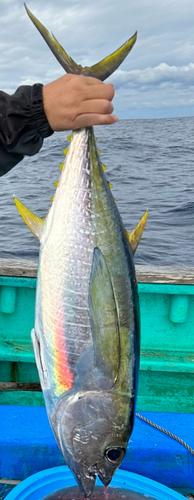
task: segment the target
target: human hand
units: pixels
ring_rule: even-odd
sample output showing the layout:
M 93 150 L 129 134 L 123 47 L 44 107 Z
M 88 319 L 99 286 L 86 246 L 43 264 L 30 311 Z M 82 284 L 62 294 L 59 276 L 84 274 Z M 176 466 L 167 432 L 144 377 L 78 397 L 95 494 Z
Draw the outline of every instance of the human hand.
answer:
M 43 86 L 43 103 L 44 111 L 50 126 L 53 131 L 73 130 L 90 126 L 99 125 L 105 125 L 112 124 L 118 121 L 118 117 L 112 114 L 113 110 L 112 100 L 114 96 L 114 89 L 112 84 L 106 84 L 95 78 L 69 74 L 65 74 L 64 76 L 50 83 Z

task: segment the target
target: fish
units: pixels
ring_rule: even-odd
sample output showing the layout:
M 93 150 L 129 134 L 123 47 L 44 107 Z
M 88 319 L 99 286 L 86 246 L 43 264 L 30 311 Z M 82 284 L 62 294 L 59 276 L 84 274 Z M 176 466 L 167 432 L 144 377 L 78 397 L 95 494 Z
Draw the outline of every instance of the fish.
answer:
M 35 310 L 35 325 L 31 335 L 35 357 L 49 421 L 58 445 L 67 464 L 74 475 L 84 497 L 89 497 L 94 489 L 97 475 L 105 486 L 109 484 L 114 473 L 121 464 L 126 452 L 127 444 L 133 428 L 136 403 L 140 340 L 139 301 L 133 256 L 145 227 L 147 211 L 131 235 L 126 231 L 116 203 L 105 175 L 105 168 L 100 159 L 93 128 L 89 127 L 72 132 L 65 161 L 60 168 L 61 174 L 51 206 L 44 220 L 35 215 L 16 198 L 14 200 L 21 216 L 40 243 Z M 26 7 L 27 13 L 46 41 L 66 71 L 104 79 L 116 69 L 135 43 L 136 34 L 117 51 L 90 68 L 82 68 L 69 57 L 59 43 Z

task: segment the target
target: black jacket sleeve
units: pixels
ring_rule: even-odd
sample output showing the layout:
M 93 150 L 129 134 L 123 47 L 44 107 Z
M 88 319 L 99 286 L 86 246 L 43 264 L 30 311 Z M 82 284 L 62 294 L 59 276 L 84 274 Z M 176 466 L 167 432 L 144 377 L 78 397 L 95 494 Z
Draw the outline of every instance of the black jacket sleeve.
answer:
M 35 84 L 32 86 L 20 86 L 12 96 L 0 90 L 0 176 L 2 176 L 22 160 L 25 155 L 31 156 L 36 154 L 40 149 L 43 143 L 44 138 L 50 136 L 53 132 L 48 122 L 43 108 L 42 95 L 42 84 Z

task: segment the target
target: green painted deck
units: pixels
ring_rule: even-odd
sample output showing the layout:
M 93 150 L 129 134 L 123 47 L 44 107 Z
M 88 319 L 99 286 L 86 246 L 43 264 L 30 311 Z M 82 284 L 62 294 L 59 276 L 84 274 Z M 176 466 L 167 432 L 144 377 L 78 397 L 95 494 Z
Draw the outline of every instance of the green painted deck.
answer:
M 194 412 L 194 269 L 166 268 L 159 268 L 144 266 L 137 266 L 137 276 L 140 301 L 141 321 L 141 356 L 137 411 L 175 412 L 190 413 Z M 36 282 L 37 263 L 32 261 L 15 261 L 4 259 L 0 261 L 0 404 L 25 405 L 44 405 L 43 398 L 40 388 L 38 375 L 31 343 L 30 332 L 34 325 L 34 313 Z

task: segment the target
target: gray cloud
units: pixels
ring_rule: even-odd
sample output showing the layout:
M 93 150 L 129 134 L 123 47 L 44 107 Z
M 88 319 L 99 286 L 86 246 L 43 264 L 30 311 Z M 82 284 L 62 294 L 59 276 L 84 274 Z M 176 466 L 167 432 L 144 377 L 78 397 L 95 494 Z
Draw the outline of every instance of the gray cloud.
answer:
M 118 69 L 115 73 L 114 77 L 115 87 L 117 88 L 127 86 L 130 84 L 142 87 L 143 86 L 148 88 L 148 86 L 152 87 L 154 85 L 162 85 L 167 82 L 169 82 L 186 85 L 194 85 L 194 63 L 190 63 L 186 66 L 176 67 L 178 66 L 170 66 L 165 63 L 161 63 L 155 68 L 150 67 L 139 70 L 123 71 L 122 69 Z
M 164 110 L 172 116 L 182 116 L 182 113 L 193 114 L 193 105 L 192 96 L 194 80 L 194 33 L 193 29 L 194 9 L 194 0 L 164 0 L 160 3 L 153 0 L 119 0 L 85 0 L 81 2 L 77 0 L 41 0 L 28 0 L 27 4 L 32 11 L 49 30 L 53 32 L 59 41 L 76 61 L 83 65 L 92 65 L 118 47 L 138 29 L 138 40 L 130 55 L 124 62 L 122 66 L 110 79 L 116 86 L 115 111 L 122 117 L 131 117 L 131 109 L 134 117 L 163 116 Z M 64 74 L 62 69 L 29 19 L 25 11 L 22 0 L 0 0 L 1 15 L 0 20 L 0 48 L 1 88 L 6 91 L 13 92 L 21 84 L 31 84 L 38 81 L 44 84 Z

